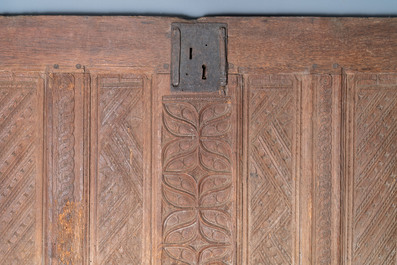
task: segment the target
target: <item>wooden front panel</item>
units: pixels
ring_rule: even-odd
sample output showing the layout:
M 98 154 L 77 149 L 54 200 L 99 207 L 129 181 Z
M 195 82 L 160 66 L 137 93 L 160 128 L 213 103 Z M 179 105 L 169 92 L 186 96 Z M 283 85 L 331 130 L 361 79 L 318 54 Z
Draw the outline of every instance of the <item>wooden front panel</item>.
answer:
M 397 20 L 392 18 L 204 18 L 199 21 L 228 23 L 228 85 L 217 92 L 172 92 L 170 88 L 171 23 L 185 21 L 177 18 L 121 17 L 6 17 L 0 18 L 0 120 L 0 264 L 150 264 L 154 265 L 201 264 L 396 264 L 396 223 L 397 91 L 396 63 Z

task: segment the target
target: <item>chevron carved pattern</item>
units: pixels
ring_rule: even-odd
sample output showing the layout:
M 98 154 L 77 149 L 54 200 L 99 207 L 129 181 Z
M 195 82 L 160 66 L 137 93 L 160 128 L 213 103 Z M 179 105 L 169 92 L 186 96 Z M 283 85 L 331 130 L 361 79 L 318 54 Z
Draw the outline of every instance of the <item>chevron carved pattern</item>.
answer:
M 355 76 L 354 82 L 356 103 L 354 110 L 354 177 L 351 189 L 353 193 L 352 222 L 353 235 L 352 242 L 352 264 L 395 264 L 396 259 L 397 217 L 397 97 L 397 75 L 387 74 L 360 74 Z
M 248 247 L 250 251 L 249 264 L 292 264 L 293 227 L 294 191 L 293 170 L 294 148 L 295 109 L 297 99 L 294 92 L 295 90 L 293 76 L 281 75 L 269 75 L 267 76 L 254 76 L 249 78 L 249 145 L 248 208 L 249 222 L 248 226 L 249 234 L 249 240 Z
M 143 207 L 143 132 L 142 128 L 143 106 L 142 98 L 143 88 L 143 78 L 122 75 L 105 75 L 98 77 L 98 93 L 99 115 L 98 136 L 99 140 L 97 192 L 97 246 L 98 250 L 97 264 L 142 264 L 142 229 Z
M 37 175 L 37 158 L 41 149 L 36 145 L 37 117 L 37 100 L 38 76 L 32 76 L 1 73 L 0 78 L 0 264 L 35 264 L 35 250 L 37 246 L 35 239 L 36 223 L 40 221 L 36 219 L 36 214 L 41 208 L 36 199 Z

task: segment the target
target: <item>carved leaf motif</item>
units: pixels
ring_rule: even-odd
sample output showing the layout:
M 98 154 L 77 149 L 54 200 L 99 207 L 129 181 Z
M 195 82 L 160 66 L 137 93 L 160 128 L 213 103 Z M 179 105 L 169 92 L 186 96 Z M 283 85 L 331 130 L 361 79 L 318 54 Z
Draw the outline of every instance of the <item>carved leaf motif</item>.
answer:
M 215 247 L 217 248 L 211 247 L 204 249 L 200 255 L 200 260 L 202 260 L 202 264 L 208 265 L 229 264 L 230 264 L 231 260 L 231 254 L 232 254 L 229 247 L 225 246 L 226 247 Z
M 233 251 L 232 242 L 232 217 L 230 213 L 232 194 L 231 157 L 231 104 L 226 101 L 219 101 L 208 103 L 203 100 L 195 102 L 177 101 L 166 101 L 163 105 L 162 158 L 163 168 L 162 193 L 164 212 L 168 214 L 163 219 L 163 256 L 170 260 L 166 264 L 231 264 Z
M 165 130 L 175 138 L 166 144 L 163 148 L 163 159 L 164 171 L 169 172 L 186 172 L 193 169 L 196 165 L 197 157 L 198 140 L 197 125 L 198 121 L 197 112 L 193 106 L 188 104 L 165 103 L 167 104 L 163 104 L 164 109 L 163 116 L 163 125 Z
M 232 182 L 231 184 L 230 176 L 224 175 L 209 175 L 201 180 L 199 188 L 200 190 L 200 202 L 199 202 L 202 207 L 218 207 L 224 205 L 230 201 Z
M 165 219 L 164 224 L 164 239 L 165 243 L 172 243 L 177 242 L 182 244 L 187 243 L 193 240 L 197 235 L 197 215 L 195 211 L 191 210 L 180 210 L 172 213 Z
M 187 247 L 181 247 L 177 246 L 179 247 L 165 247 L 164 250 L 167 255 L 178 262 L 173 264 L 188 264 L 186 265 L 192 264 L 196 264 L 191 262 L 197 259 L 194 250 Z
M 225 243 L 230 242 L 231 238 L 231 226 L 229 221 L 230 219 L 230 215 L 224 211 L 218 210 L 200 210 L 200 231 L 203 237 L 210 242 Z
M 169 204 L 175 207 L 184 209 L 194 207 L 196 204 L 196 196 L 193 195 L 188 192 L 181 190 L 171 188 L 166 184 L 164 185 L 163 186 L 163 199 Z
M 169 174 L 165 175 L 163 180 L 165 185 L 166 185 L 170 188 L 178 190 L 182 192 L 185 192 L 195 197 L 196 197 L 196 182 L 194 178 L 191 175 L 187 174 L 174 174 L 167 175 Z
M 222 103 L 217 102 L 208 105 L 204 107 L 203 108 L 200 112 L 200 124 L 203 128 L 206 124 L 216 122 L 222 121 L 220 122 L 230 122 L 230 119 L 227 118 L 230 117 L 231 113 L 231 104 L 230 102 Z
M 202 118 L 207 118 L 206 122 L 205 120 L 201 121 L 200 133 L 202 137 L 222 137 L 226 135 L 230 131 L 231 125 L 230 119 L 227 118 L 230 117 L 230 112 L 223 113 L 219 116 L 215 118 L 209 119 L 206 117 L 206 113 L 207 115 L 209 111 L 208 109 L 204 111 Z M 230 108 L 226 108 L 226 110 L 230 111 Z
M 163 154 L 164 172 L 187 172 L 195 168 L 197 163 L 197 149 L 198 147 L 197 142 L 189 139 L 183 138 L 181 139 L 173 140 L 163 147 Z
M 182 208 L 191 208 L 196 206 L 197 202 L 196 188 L 196 184 L 194 178 L 187 174 L 177 174 L 173 175 L 163 175 L 163 194 L 164 198 L 167 202 L 175 207 Z
M 164 127 L 172 134 L 177 137 L 193 137 L 197 136 L 197 122 L 198 124 L 197 112 L 192 105 L 188 104 L 182 104 L 168 103 L 164 104 L 164 108 L 163 123 Z
M 226 142 L 219 140 L 200 140 L 200 149 L 201 151 L 199 155 L 200 157 L 200 162 L 203 167 L 210 171 L 223 172 L 230 172 L 231 165 L 229 157 L 231 156 L 231 152 L 230 147 Z

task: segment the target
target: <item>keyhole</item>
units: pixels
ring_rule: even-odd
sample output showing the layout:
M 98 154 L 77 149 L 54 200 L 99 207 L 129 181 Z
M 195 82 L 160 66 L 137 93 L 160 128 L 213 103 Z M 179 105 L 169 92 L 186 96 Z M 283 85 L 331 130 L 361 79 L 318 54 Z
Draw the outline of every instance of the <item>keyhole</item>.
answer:
M 207 72 L 206 65 L 202 65 L 202 78 L 204 81 L 207 77 L 206 78 Z
M 189 58 L 191 61 L 192 57 L 192 48 L 190 48 L 189 53 Z

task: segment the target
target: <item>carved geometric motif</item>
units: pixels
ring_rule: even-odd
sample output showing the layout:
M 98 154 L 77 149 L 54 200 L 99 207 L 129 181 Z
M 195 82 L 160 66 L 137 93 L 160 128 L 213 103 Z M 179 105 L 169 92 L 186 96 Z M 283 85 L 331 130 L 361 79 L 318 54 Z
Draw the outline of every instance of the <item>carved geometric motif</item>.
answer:
M 293 233 L 294 185 L 294 143 L 295 139 L 294 132 L 296 112 L 296 93 L 294 76 L 282 75 L 268 75 L 266 76 L 253 76 L 248 79 L 249 93 L 249 152 L 248 156 L 249 162 L 248 191 L 248 233 L 249 264 L 291 264 L 293 257 Z
M 396 260 L 397 216 L 397 75 L 387 74 L 356 74 L 354 78 L 355 97 L 354 118 L 354 163 L 353 187 L 348 187 L 353 193 L 352 222 L 352 264 L 395 264 Z
M 163 100 L 162 135 L 162 264 L 234 264 L 234 230 L 235 224 L 234 180 L 232 172 L 232 160 L 234 141 L 232 117 L 232 106 L 230 97 L 204 96 L 181 97 L 165 96 Z
M 41 149 L 37 145 L 37 133 L 39 126 L 37 122 L 38 90 L 39 75 L 21 75 L 10 73 L 0 73 L 0 80 L 0 264 L 32 264 L 36 263 L 35 253 L 40 244 L 35 242 L 36 224 L 41 221 L 36 219 L 37 212 L 42 208 L 36 198 L 38 168 L 37 158 L 41 155 Z
M 97 258 L 97 264 L 142 264 L 142 241 L 143 233 L 142 229 L 143 207 L 143 141 L 142 118 L 144 113 L 142 96 L 143 90 L 143 79 L 139 77 L 126 75 L 102 75 L 97 77 L 98 87 L 98 170 L 96 198 Z

